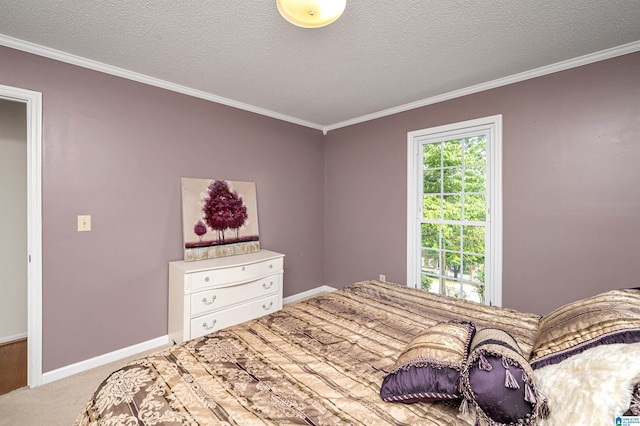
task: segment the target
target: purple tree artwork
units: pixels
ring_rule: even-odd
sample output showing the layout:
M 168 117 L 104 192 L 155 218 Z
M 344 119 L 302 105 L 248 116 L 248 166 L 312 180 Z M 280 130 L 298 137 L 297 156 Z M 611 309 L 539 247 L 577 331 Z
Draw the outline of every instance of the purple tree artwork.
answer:
M 216 180 L 209 185 L 208 190 L 208 196 L 204 201 L 204 205 L 202 209 L 205 221 L 209 227 L 217 232 L 218 240 L 224 242 L 225 240 L 224 231 L 227 229 L 235 229 L 235 238 L 239 238 L 239 230 L 244 224 L 248 217 L 246 207 L 243 203 L 243 199 L 238 195 L 237 191 L 231 191 L 226 181 Z
M 199 260 L 216 257 L 259 251 L 259 238 L 257 222 L 257 213 L 255 183 L 249 182 L 182 178 L 185 260 Z M 204 237 L 211 234 L 209 238 Z
M 204 224 L 202 220 L 199 220 L 194 227 L 194 232 L 199 238 L 200 243 L 202 240 L 202 236 L 207 233 L 207 228 L 205 224 Z

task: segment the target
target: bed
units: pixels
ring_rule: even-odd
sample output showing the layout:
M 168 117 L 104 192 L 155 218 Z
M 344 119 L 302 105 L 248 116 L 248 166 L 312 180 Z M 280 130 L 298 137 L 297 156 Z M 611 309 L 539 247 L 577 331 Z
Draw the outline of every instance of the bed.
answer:
M 141 358 L 112 373 L 97 389 L 76 420 L 76 425 L 382 425 L 566 424 L 567 418 L 554 417 L 554 401 L 537 381 L 537 372 L 548 370 L 596 350 L 624 345 L 629 359 L 640 358 L 640 312 L 640 292 L 628 290 L 607 305 L 617 307 L 603 334 L 592 326 L 583 344 L 558 344 L 558 322 L 566 323 L 561 315 L 549 320 L 545 341 L 540 342 L 540 327 L 544 319 L 537 315 L 455 299 L 384 282 L 364 281 L 287 306 L 280 311 L 166 349 Z M 501 360 L 492 371 L 499 374 L 499 387 L 518 395 L 530 412 L 514 423 L 495 420 L 479 395 L 467 389 L 480 374 L 491 374 L 481 367 Z M 626 407 L 618 414 L 631 414 L 640 367 L 633 364 L 623 375 L 626 396 L 618 398 Z M 439 389 L 421 389 L 422 383 L 415 384 L 416 372 L 434 375 L 448 384 L 430 382 Z M 488 333 L 489 328 L 504 335 L 507 343 L 496 344 L 501 336 Z M 529 362 L 535 356 L 541 366 L 535 372 Z M 440 339 L 437 345 L 421 344 L 435 336 Z M 455 350 L 447 342 L 455 341 L 463 349 Z M 475 342 L 484 332 L 484 342 Z

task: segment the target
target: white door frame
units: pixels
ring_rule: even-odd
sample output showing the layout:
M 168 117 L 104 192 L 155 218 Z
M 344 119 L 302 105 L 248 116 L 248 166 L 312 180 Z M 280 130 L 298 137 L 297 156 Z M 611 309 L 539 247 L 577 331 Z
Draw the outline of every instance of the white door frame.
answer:
M 27 363 L 28 387 L 34 387 L 42 385 L 42 93 L 13 87 L 0 85 L 0 98 L 26 104 L 27 122 L 27 214 L 28 282 L 27 286 L 28 298 Z

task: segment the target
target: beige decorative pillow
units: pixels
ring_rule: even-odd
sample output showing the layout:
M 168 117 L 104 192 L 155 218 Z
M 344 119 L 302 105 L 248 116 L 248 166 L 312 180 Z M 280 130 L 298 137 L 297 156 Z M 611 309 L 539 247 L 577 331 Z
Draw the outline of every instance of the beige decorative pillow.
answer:
M 569 357 L 599 345 L 606 344 L 640 342 L 640 291 L 630 290 L 615 290 L 607 292 L 585 299 L 570 303 L 541 318 L 531 357 L 529 361 L 534 369 L 557 363 Z

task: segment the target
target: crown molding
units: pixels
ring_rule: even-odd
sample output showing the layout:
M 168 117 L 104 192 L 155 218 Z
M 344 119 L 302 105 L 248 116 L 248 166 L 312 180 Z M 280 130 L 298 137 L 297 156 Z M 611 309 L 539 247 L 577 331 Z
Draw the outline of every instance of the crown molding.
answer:
M 145 75 L 36 44 L 0 34 L 0 45 L 101 72 L 187 95 L 306 127 L 322 131 L 325 136 L 330 131 L 445 101 L 554 73 L 635 52 L 640 51 L 640 40 L 619 46 L 505 77 L 398 106 L 329 125 L 322 125 L 212 94 Z
M 554 73 L 635 52 L 640 51 L 640 40 L 597 52 L 572 59 L 541 67 L 509 76 L 432 97 L 362 116 L 323 127 L 325 134 L 329 131 L 376 119 L 426 106 L 480 92 Z
M 12 48 L 78 66 L 138 82 L 209 101 L 269 117 L 318 130 L 324 130 L 321 125 L 237 101 L 187 87 L 149 76 L 75 55 L 33 43 L 0 34 L 0 45 Z

